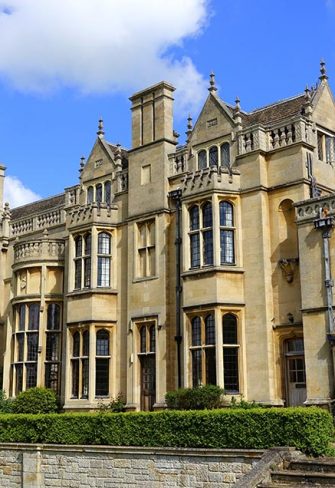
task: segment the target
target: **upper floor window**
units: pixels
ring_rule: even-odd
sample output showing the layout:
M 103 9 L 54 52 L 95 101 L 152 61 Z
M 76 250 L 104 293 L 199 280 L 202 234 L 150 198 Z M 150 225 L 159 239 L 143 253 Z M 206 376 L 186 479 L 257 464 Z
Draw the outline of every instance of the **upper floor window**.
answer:
M 145 222 L 141 222 L 137 224 L 137 275 L 140 277 L 146 277 L 155 276 L 156 269 L 156 265 L 155 260 L 156 260 L 155 243 L 156 238 L 155 235 L 155 220 L 150 220 Z
M 46 344 L 45 365 L 45 386 L 52 389 L 57 393 L 59 389 L 60 359 L 61 335 L 61 306 L 56 303 L 49 303 L 47 310 Z
M 101 183 L 100 183 L 96 185 L 96 201 L 97 203 L 101 203 L 102 201 L 102 190 L 103 188 Z
M 192 206 L 189 212 L 190 220 L 190 232 L 189 230 L 190 242 L 191 267 L 198 267 L 202 265 L 209 265 L 213 264 L 213 233 L 212 204 L 209 202 L 205 202 L 200 209 L 198 205 Z
M 317 138 L 318 160 L 324 161 L 328 163 L 333 163 L 335 160 L 335 140 L 334 136 L 318 131 L 317 134 Z
M 226 142 L 222 144 L 220 149 L 221 153 L 221 166 L 224 166 L 229 167 L 230 165 L 230 146 L 228 142 Z
M 98 235 L 98 259 L 97 264 L 98 268 L 97 273 L 97 286 L 106 287 L 110 287 L 110 281 L 111 247 L 111 235 L 105 232 L 100 232 Z
M 84 288 L 89 288 L 91 285 L 91 235 L 92 234 L 88 233 L 83 236 L 77 236 L 75 239 L 75 289 Z
M 209 150 L 209 165 L 212 166 L 218 166 L 218 150 L 217 146 L 212 146 Z
M 105 198 L 104 199 L 106 204 L 109 205 L 111 204 L 111 183 L 110 181 L 106 181 L 104 184 L 104 194 Z
M 94 188 L 93 186 L 89 186 L 87 192 L 87 203 L 92 203 L 94 199 Z
M 226 201 L 221 201 L 219 205 L 220 213 L 220 258 L 221 264 L 235 264 L 234 241 L 234 230 L 233 209 L 233 205 Z
M 203 169 L 207 167 L 207 154 L 206 150 L 201 150 L 198 154 L 198 168 L 199 170 Z
M 104 202 L 108 205 L 112 204 L 111 203 L 111 182 L 112 181 L 108 180 L 103 183 L 98 183 L 94 186 L 92 185 L 87 188 L 87 202 L 88 204 L 94 202 L 100 204 Z

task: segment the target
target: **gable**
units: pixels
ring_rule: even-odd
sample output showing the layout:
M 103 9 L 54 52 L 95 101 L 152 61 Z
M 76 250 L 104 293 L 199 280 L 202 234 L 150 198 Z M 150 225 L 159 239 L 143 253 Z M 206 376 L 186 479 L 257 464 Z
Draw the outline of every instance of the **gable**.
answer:
M 230 115 L 228 107 L 214 95 L 210 94 L 207 99 L 192 132 L 190 141 L 193 146 L 206 142 L 230 133 L 234 127 L 234 123 Z
M 334 99 L 328 83 L 326 83 L 321 85 L 318 90 L 320 92 L 316 94 L 313 113 L 313 119 L 315 122 L 332 131 L 335 132 L 335 108 Z
M 112 152 L 104 141 L 99 138 L 98 137 L 95 143 L 90 154 L 82 172 L 82 181 L 85 182 L 98 178 L 100 178 L 112 173 L 115 169 L 114 162 L 114 157 Z

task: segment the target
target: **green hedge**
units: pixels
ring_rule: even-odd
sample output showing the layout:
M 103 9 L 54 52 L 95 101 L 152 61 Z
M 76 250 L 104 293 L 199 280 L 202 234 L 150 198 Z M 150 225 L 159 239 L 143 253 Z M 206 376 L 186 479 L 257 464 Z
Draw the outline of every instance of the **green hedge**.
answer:
M 165 393 L 165 400 L 168 408 L 175 410 L 188 410 L 211 409 L 219 408 L 222 404 L 221 398 L 225 390 L 216 385 L 203 385 L 192 388 L 183 388 Z
M 275 446 L 293 446 L 309 454 L 321 455 L 326 453 L 333 435 L 333 422 L 330 414 L 318 408 L 298 408 L 272 409 L 234 409 L 195 411 L 168 411 L 152 413 L 99 414 L 79 413 L 70 414 L 22 415 L 0 414 L 0 442 L 32 443 L 85 444 L 103 445 L 184 447 L 203 448 L 254 448 L 263 449 Z

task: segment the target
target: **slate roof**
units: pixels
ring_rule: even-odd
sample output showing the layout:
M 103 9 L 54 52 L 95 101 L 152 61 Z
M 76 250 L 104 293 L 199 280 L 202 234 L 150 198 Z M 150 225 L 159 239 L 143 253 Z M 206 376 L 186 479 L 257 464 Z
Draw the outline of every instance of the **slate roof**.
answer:
M 41 200 L 22 206 L 15 208 L 11 210 L 11 216 L 12 220 L 17 220 L 26 217 L 28 217 L 33 214 L 40 213 L 63 206 L 65 202 L 65 193 L 58 195 L 45 199 Z
M 241 113 L 243 125 L 249 126 L 255 124 L 270 125 L 278 121 L 294 116 L 301 114 L 305 100 L 304 95 L 298 95 L 298 96 L 288 99 L 283 100 L 247 113 L 243 112 Z

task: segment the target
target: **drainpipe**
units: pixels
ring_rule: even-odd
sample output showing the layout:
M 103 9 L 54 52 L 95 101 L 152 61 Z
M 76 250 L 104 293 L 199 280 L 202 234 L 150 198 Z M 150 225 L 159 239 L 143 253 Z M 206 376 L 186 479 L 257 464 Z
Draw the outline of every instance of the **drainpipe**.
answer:
M 326 295 L 327 315 L 327 338 L 331 345 L 335 346 L 335 328 L 334 324 L 333 301 L 333 289 L 334 283 L 332 279 L 331 273 L 330 250 L 329 240 L 331 236 L 333 228 L 335 224 L 335 218 L 327 216 L 327 210 L 322 210 L 323 215 L 314 221 L 314 228 L 322 231 L 324 266 Z
M 181 303 L 182 295 L 181 272 L 181 246 L 182 242 L 181 231 L 181 200 L 182 192 L 180 188 L 169 193 L 170 198 L 175 202 L 176 208 L 176 237 L 175 241 L 176 263 L 176 332 L 175 339 L 177 347 L 177 380 L 178 388 L 181 388 L 182 384 L 181 361 L 181 344 L 182 340 L 181 325 Z

